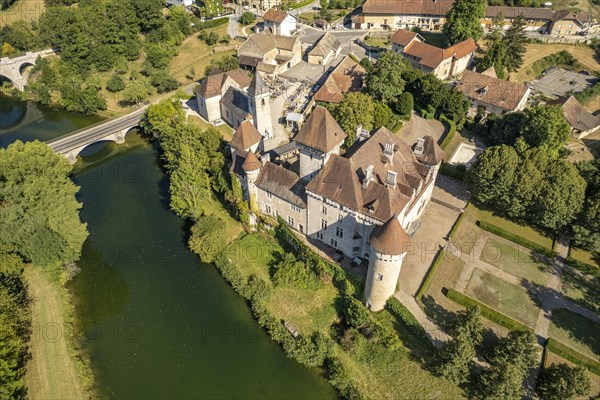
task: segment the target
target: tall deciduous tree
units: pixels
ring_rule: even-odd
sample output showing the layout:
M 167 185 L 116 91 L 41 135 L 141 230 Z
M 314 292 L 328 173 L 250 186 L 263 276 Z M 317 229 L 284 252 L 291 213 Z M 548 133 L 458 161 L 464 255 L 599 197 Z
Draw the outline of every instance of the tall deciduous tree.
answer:
M 4 149 L 0 149 L 0 227 L 0 244 L 12 245 L 18 253 L 35 264 L 42 265 L 59 262 L 65 263 L 77 260 L 80 255 L 82 246 L 87 236 L 86 225 L 80 222 L 79 213 L 82 204 L 77 202 L 75 196 L 79 189 L 68 177 L 72 168 L 64 157 L 55 154 L 47 145 L 38 141 L 25 143 L 18 141 Z
M 193 226 L 191 230 L 191 235 L 188 243 L 191 250 L 200 256 L 202 262 L 210 263 L 214 260 L 215 256 L 223 250 L 227 246 L 228 240 L 226 232 L 223 228 L 224 222 L 218 217 L 211 215 L 207 215 L 199 218 L 197 222 Z
M 372 98 L 367 94 L 359 92 L 347 93 L 342 100 L 335 108 L 333 114 L 334 118 L 340 123 L 340 126 L 348 136 L 345 141 L 346 146 L 351 146 L 354 142 L 356 134 L 356 129 L 360 124 L 365 129 L 372 129 L 374 122 L 374 103 Z
M 444 30 L 451 44 L 455 44 L 469 38 L 472 38 L 477 41 L 483 36 L 483 29 L 481 25 L 481 20 L 485 15 L 487 4 L 487 0 L 456 0 L 447 15 L 446 23 L 444 26 Z
M 570 131 L 570 127 L 564 116 L 562 110 L 557 106 L 542 105 L 530 109 L 526 114 L 526 119 L 522 128 L 522 137 L 529 146 L 542 147 L 552 156 L 558 157 L 560 149 L 564 146 L 569 137 Z
M 503 146 L 491 147 L 481 153 L 469 172 L 468 179 L 474 197 L 480 202 L 496 204 L 505 200 L 513 195 L 512 188 L 516 173 L 520 163 L 519 157 L 516 151 L 511 146 L 501 145 Z
M 402 77 L 403 72 L 409 68 L 401 55 L 394 52 L 384 52 L 378 61 L 367 74 L 367 84 L 368 92 L 377 100 L 390 104 L 403 92 L 405 83 Z
M 594 252 L 600 253 L 600 159 L 596 159 L 592 161 L 578 163 L 577 167 L 581 175 L 587 183 L 586 192 L 586 200 L 582 211 L 573 228 L 574 238 L 577 245 Z

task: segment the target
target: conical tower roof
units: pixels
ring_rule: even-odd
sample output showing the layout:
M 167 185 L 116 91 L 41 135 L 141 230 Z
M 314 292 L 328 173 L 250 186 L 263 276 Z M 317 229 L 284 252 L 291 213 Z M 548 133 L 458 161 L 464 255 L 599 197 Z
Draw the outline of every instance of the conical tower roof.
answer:
M 372 233 L 370 239 L 372 248 L 381 254 L 390 255 L 400 255 L 406 252 L 406 244 L 410 242 L 410 238 L 401 226 L 395 213 L 387 222 L 382 225 L 375 228 Z
M 261 163 L 253 152 L 248 152 L 246 156 L 246 158 L 243 164 L 242 163 L 242 167 L 246 172 L 250 171 L 254 171 L 260 169 L 261 165 Z
M 252 96 L 256 96 L 260 95 L 267 94 L 269 93 L 269 89 L 263 79 L 261 75 L 257 70 L 254 76 L 248 89 L 248 93 Z

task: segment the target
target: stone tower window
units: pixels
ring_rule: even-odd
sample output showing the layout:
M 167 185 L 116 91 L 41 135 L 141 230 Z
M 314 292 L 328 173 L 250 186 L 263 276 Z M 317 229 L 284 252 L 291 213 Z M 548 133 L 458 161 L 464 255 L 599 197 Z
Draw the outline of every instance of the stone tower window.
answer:
M 382 274 L 377 273 L 375 276 L 375 279 L 378 281 L 383 281 L 383 277 L 384 278 Z

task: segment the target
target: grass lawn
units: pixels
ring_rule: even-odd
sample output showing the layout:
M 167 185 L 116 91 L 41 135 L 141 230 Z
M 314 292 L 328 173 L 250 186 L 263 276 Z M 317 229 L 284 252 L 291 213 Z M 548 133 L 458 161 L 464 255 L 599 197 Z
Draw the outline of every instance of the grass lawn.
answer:
M 565 50 L 574 56 L 583 67 L 591 71 L 595 71 L 600 70 L 600 65 L 594 57 L 594 50 L 586 46 L 580 45 L 554 44 L 556 43 L 548 44 L 531 43 L 527 45 L 527 50 L 525 54 L 523 64 L 519 70 L 515 73 L 510 74 L 510 80 L 514 81 L 523 82 L 529 81 L 536 78 L 535 74 L 531 67 L 536 61 L 546 56 Z
M 368 45 L 376 47 L 387 48 L 391 47 L 389 40 L 389 37 L 380 37 L 370 36 L 365 39 L 365 41 Z
M 525 289 L 506 282 L 498 277 L 475 268 L 467 288 L 466 294 L 471 296 L 491 307 L 531 327 L 534 327 L 538 317 L 539 309 L 535 304 Z
M 32 313 L 32 325 L 33 329 L 30 341 L 31 358 L 28 362 L 25 382 L 28 390 L 27 397 L 33 399 L 80 399 L 87 398 L 79 372 L 79 366 L 73 351 L 72 339 L 67 331 L 64 310 L 68 307 L 65 303 L 65 298 L 58 283 L 53 282 L 41 271 L 35 267 L 29 266 L 25 269 L 24 275 L 28 286 L 29 294 L 33 300 Z
M 557 309 L 552 312 L 552 319 L 549 330 L 549 335 L 560 342 L 573 348 L 597 360 L 600 355 L 600 324 L 586 318 L 578 314 L 565 309 Z
M 591 388 L 589 394 L 585 396 L 574 398 L 577 400 L 587 400 L 590 398 L 597 398 L 598 395 L 600 395 L 600 378 L 596 375 L 590 371 L 586 371 L 586 375 L 589 377 L 591 384 Z M 572 367 L 576 367 L 577 365 L 568 360 L 563 358 L 558 355 L 548 351 L 545 358 L 545 368 L 554 364 L 566 364 Z
M 549 277 L 546 265 L 536 260 L 530 255 L 520 251 L 516 248 L 494 239 L 489 238 L 486 242 L 485 246 L 481 254 L 481 260 L 498 268 L 516 277 L 526 279 L 540 285 L 545 285 Z
M 367 399 L 397 399 L 463 399 L 462 393 L 459 388 L 443 378 L 436 377 L 424 369 L 418 362 L 413 360 L 407 349 L 389 350 L 382 346 L 371 343 L 361 336 L 352 350 L 345 353 L 340 347 L 336 347 L 336 354 L 343 363 L 352 378 L 352 382 Z M 393 317 L 385 310 L 377 313 L 378 322 L 392 324 Z
M 192 115 L 188 117 L 188 121 L 193 124 L 204 130 L 211 128 L 218 130 L 226 141 L 231 141 L 233 134 L 233 129 L 226 124 L 225 123 L 218 126 L 214 126 L 208 123 L 202 119 L 198 117 Z
M 420 35 L 424 38 L 426 43 L 437 47 L 444 48 L 448 47 L 448 37 L 444 33 L 438 32 L 421 32 Z
M 564 267 L 561 279 L 561 292 L 572 301 L 581 305 L 600 314 L 600 273 L 595 275 L 585 274 L 570 267 Z
M 316 13 L 312 12 L 305 12 L 307 13 L 302 13 L 298 15 L 298 18 L 301 19 L 308 20 L 306 21 L 312 22 L 316 19 L 319 19 L 316 17 Z
M 0 12 L 0 28 L 18 21 L 30 21 L 34 22 L 37 21 L 45 9 L 45 0 L 18 0 L 7 9 Z
M 591 266 L 594 266 L 600 269 L 600 257 L 595 257 L 591 252 L 581 249 L 573 247 L 571 250 L 569 255 L 575 260 Z
M 241 273 L 246 278 L 253 275 L 270 282 L 270 276 L 269 269 L 272 263 L 284 253 L 283 249 L 274 238 L 264 233 L 251 233 L 234 242 L 227 250 L 229 258 L 238 265 Z
M 214 199 L 205 204 L 204 207 L 206 214 L 211 215 L 215 215 L 223 220 L 225 225 L 224 229 L 227 231 L 227 236 L 231 242 L 232 241 L 235 240 L 240 234 L 243 230 L 242 225 L 238 221 L 233 218 L 225 208 L 222 202 L 218 199 Z

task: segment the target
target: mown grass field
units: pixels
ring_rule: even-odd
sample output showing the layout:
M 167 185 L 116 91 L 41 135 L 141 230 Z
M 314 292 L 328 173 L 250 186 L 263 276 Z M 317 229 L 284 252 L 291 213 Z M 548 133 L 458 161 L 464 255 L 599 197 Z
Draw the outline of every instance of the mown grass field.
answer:
M 600 358 L 600 324 L 586 318 L 578 314 L 565 309 L 557 309 L 552 311 L 552 319 L 549 330 L 549 335 L 564 344 L 571 347 L 576 350 L 597 360 Z
M 28 399 L 83 399 L 88 397 L 85 392 L 81 380 L 78 362 L 73 354 L 71 339 L 64 313 L 68 306 L 66 303 L 58 283 L 51 281 L 39 268 L 29 266 L 25 269 L 24 276 L 28 286 L 29 294 L 33 300 L 32 313 L 32 325 L 33 329 L 30 344 L 31 359 L 27 362 L 27 371 L 25 380 L 28 391 Z
M 18 0 L 6 10 L 0 11 L 0 28 L 1 28 L 14 22 L 21 21 L 29 21 L 36 22 L 44 11 L 45 9 L 45 4 L 44 0 Z
M 536 77 L 534 72 L 531 67 L 538 60 L 546 56 L 565 50 L 575 57 L 584 68 L 592 71 L 596 71 L 600 70 L 600 65 L 594 56 L 594 50 L 586 46 L 582 45 L 556 44 L 546 44 L 532 43 L 527 45 L 527 50 L 524 56 L 524 62 L 520 69 L 515 73 L 510 74 L 510 80 L 514 81 L 523 82 L 534 80 Z
M 233 129 L 226 124 L 222 124 L 218 126 L 214 126 L 206 122 L 202 119 L 196 116 L 190 115 L 187 120 L 192 124 L 198 126 L 201 130 L 206 130 L 210 128 L 218 130 L 226 141 L 231 141 L 233 134 Z M 191 100 L 194 101 L 196 100 Z

